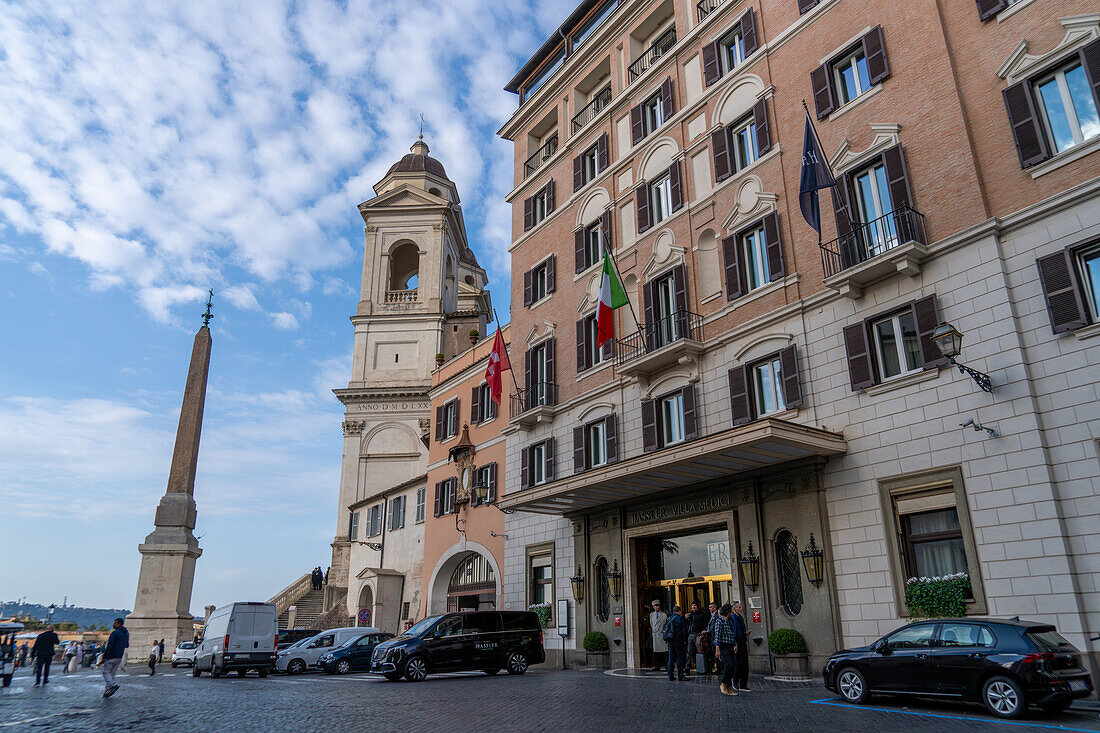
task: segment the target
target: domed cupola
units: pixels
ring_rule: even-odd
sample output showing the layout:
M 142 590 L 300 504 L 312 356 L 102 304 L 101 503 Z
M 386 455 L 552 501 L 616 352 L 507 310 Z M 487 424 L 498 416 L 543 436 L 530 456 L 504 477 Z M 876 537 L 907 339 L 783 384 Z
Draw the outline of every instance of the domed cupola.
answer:
M 395 173 L 428 173 L 450 181 L 442 164 L 436 159 L 428 155 L 429 149 L 421 135 L 416 142 L 410 148 L 411 152 L 404 156 L 387 171 L 387 175 Z

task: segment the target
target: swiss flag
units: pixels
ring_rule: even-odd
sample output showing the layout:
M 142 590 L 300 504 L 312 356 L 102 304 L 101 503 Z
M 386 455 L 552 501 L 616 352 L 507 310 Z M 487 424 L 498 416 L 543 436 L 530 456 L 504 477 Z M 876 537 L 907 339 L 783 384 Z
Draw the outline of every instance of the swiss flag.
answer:
M 485 378 L 490 388 L 492 401 L 498 405 L 501 404 L 502 394 L 502 372 L 511 368 L 501 330 L 499 324 L 485 374 Z

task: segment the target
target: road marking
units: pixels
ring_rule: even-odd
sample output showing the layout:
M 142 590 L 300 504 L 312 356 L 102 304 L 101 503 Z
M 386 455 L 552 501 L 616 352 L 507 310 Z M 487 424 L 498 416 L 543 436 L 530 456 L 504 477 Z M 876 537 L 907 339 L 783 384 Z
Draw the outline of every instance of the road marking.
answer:
M 823 699 L 808 701 L 812 704 L 826 705 L 840 707 L 852 710 L 866 710 L 950 720 L 957 720 L 981 723 L 997 723 L 1005 725 L 1029 728 L 1035 728 L 1083 733 L 1096 733 L 1096 729 L 1084 729 L 1067 727 L 1056 725 L 1007 720 L 990 717 L 972 717 L 920 712 L 890 708 L 855 705 L 844 702 L 839 698 L 823 698 Z

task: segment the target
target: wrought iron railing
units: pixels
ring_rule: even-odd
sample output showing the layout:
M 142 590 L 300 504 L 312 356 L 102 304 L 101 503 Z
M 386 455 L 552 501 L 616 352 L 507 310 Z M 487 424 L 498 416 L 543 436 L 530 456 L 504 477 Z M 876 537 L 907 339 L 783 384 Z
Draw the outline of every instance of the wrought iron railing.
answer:
M 890 213 L 864 224 L 857 222 L 852 231 L 820 246 L 825 278 L 835 275 L 884 253 L 906 242 L 912 241 L 927 244 L 923 215 L 904 204 Z
M 628 68 L 628 79 L 631 83 L 649 68 L 666 52 L 676 44 L 676 29 L 673 25 L 642 53 Z
M 385 303 L 389 304 L 406 303 L 416 303 L 418 298 L 418 290 L 413 289 L 411 290 L 393 290 L 385 292 Z
M 660 319 L 653 323 L 647 323 L 640 330 L 621 339 L 617 339 L 615 351 L 617 365 L 621 366 L 650 352 L 655 351 L 679 340 L 703 341 L 703 321 L 702 316 L 682 309 Z
M 698 22 L 702 22 L 712 11 L 723 4 L 727 0 L 699 0 L 696 6 L 697 8 L 697 16 Z
M 516 417 L 539 406 L 553 406 L 557 404 L 558 390 L 557 384 L 553 382 L 538 382 L 528 388 L 517 390 L 511 397 L 511 417 Z
M 536 170 L 558 150 L 558 138 L 556 134 L 543 145 L 538 148 L 524 163 L 524 176 L 530 175 Z
M 602 90 L 572 118 L 571 129 L 573 133 L 582 128 L 590 122 L 602 110 L 611 102 L 612 98 L 611 87 L 607 86 Z

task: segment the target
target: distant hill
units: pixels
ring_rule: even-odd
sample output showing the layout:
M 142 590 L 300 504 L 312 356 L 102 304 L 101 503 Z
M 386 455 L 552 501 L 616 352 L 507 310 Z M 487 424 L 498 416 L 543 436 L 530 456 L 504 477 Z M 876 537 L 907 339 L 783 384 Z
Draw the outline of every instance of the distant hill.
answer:
M 124 609 L 113 609 L 91 608 L 72 606 L 61 607 L 57 606 L 51 620 L 55 623 L 71 622 L 82 628 L 103 627 L 110 628 L 114 619 L 120 617 L 124 618 L 132 611 Z M 48 606 L 32 603 L 20 603 L 16 601 L 0 603 L 0 618 L 8 618 L 14 615 L 22 616 L 27 615 L 45 621 L 48 615 Z

